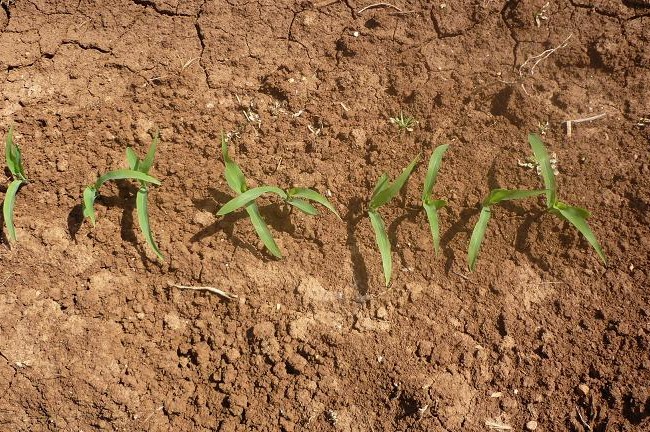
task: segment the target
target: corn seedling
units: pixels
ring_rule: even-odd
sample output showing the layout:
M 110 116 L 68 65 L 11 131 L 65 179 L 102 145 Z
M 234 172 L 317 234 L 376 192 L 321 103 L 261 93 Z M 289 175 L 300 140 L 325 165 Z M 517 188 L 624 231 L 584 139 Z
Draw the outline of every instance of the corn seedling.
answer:
M 547 191 L 545 190 L 517 190 L 495 189 L 490 191 L 489 195 L 485 199 L 482 204 L 482 208 L 477 222 L 472 233 L 469 244 L 467 261 L 469 269 L 473 271 L 475 267 L 479 251 L 486 232 L 487 226 L 491 216 L 491 207 L 503 201 L 522 199 L 543 194 Z
M 438 172 L 443 156 L 449 145 L 441 145 L 436 148 L 432 154 L 429 161 L 428 168 L 425 180 L 422 201 L 427 217 L 434 244 L 434 248 L 436 255 L 439 253 L 440 233 L 438 211 L 446 205 L 446 201 L 439 199 L 433 199 L 431 196 L 432 190 L 435 185 Z
M 398 194 L 408 179 L 419 159 L 419 154 L 403 171 L 397 179 L 391 184 L 388 180 L 388 175 L 384 173 L 380 176 L 372 194 L 369 206 L 368 214 L 375 233 L 377 244 L 381 254 L 383 271 L 385 279 L 386 286 L 389 286 L 392 274 L 392 266 L 391 247 L 384 223 L 378 211 L 380 207 L 388 202 Z
M 133 149 L 127 146 L 126 153 L 126 158 L 130 169 L 123 169 L 109 172 L 99 177 L 94 185 L 88 186 L 83 193 L 83 216 L 89 218 L 94 227 L 96 222 L 96 217 L 94 209 L 94 203 L 99 193 L 101 186 L 108 181 L 113 180 L 130 179 L 138 181 L 140 185 L 137 192 L 136 199 L 136 207 L 140 228 L 147 243 L 156 254 L 161 261 L 164 258 L 159 248 L 154 240 L 150 225 L 148 211 L 148 203 L 147 199 L 150 184 L 160 185 L 160 181 L 148 174 L 153 163 L 158 141 L 158 135 L 156 134 L 144 159 L 140 160 Z
M 547 210 L 551 213 L 556 215 L 564 219 L 574 226 L 587 240 L 594 249 L 603 262 L 606 263 L 606 256 L 590 227 L 587 222 L 590 215 L 588 211 L 582 208 L 569 205 L 558 200 L 557 195 L 557 188 L 555 178 L 555 171 L 552 165 L 552 161 L 542 141 L 538 135 L 534 134 L 529 134 L 528 139 L 541 173 L 546 189 Z
M 410 132 L 412 132 L 417 122 L 413 117 L 406 115 L 401 111 L 400 111 L 399 115 L 389 118 L 389 121 L 394 124 L 397 125 L 400 130 L 404 130 Z
M 28 182 L 22 163 L 22 157 L 19 147 L 13 141 L 13 127 L 10 127 L 5 143 L 5 149 L 6 163 L 12 176 L 12 180 L 7 188 L 3 206 L 3 215 L 9 238 L 13 241 L 16 241 L 16 234 L 13 219 L 13 214 L 17 192 L 22 185 Z
M 230 157 L 228 151 L 228 140 L 222 133 L 221 141 L 222 151 L 225 167 L 225 175 L 228 185 L 237 195 L 221 207 L 216 216 L 223 216 L 244 207 L 258 236 L 262 241 L 268 251 L 277 258 L 281 259 L 282 255 L 266 223 L 262 218 L 255 200 L 265 193 L 272 193 L 277 195 L 286 203 L 309 215 L 317 215 L 318 211 L 309 201 L 321 204 L 340 218 L 339 214 L 331 203 L 323 196 L 314 190 L 307 188 L 292 188 L 285 191 L 278 187 L 272 186 L 262 186 L 248 189 L 245 177 L 241 169 Z

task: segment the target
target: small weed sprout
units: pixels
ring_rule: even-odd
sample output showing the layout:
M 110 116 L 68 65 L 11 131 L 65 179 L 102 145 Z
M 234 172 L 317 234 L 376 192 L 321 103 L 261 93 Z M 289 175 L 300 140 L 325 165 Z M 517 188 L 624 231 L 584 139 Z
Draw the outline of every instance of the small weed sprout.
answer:
M 109 172 L 99 177 L 94 185 L 88 186 L 83 193 L 83 215 L 90 220 L 95 227 L 96 219 L 94 208 L 94 203 L 101 187 L 106 182 L 112 180 L 130 179 L 138 181 L 140 185 L 136 197 L 136 207 L 140 229 L 147 243 L 155 253 L 160 260 L 165 259 L 154 239 L 150 226 L 148 211 L 148 193 L 150 184 L 160 185 L 160 181 L 148 174 L 153 163 L 158 142 L 159 141 L 158 134 L 156 134 L 144 159 L 140 160 L 133 149 L 127 146 L 126 153 L 126 158 L 130 169 L 123 169 Z
M 441 145 L 436 148 L 432 154 L 429 161 L 427 173 L 425 179 L 424 188 L 422 198 L 422 203 L 426 213 L 432 235 L 435 253 L 437 256 L 439 252 L 440 234 L 438 211 L 446 205 L 446 201 L 439 199 L 433 199 L 431 196 L 432 190 L 435 185 L 438 172 L 441 164 L 442 158 L 449 145 Z
M 586 239 L 594 249 L 605 265 L 606 263 L 606 257 L 599 243 L 587 222 L 590 215 L 588 211 L 582 208 L 569 205 L 558 200 L 557 195 L 557 190 L 555 178 L 556 172 L 552 165 L 552 161 L 542 141 L 538 135 L 534 134 L 529 134 L 528 139 L 534 154 L 536 161 L 540 168 L 546 190 L 547 211 L 564 219 L 574 226 Z
M 377 243 L 382 259 L 382 264 L 386 287 L 390 285 L 392 273 L 392 268 L 391 245 L 382 219 L 378 211 L 380 207 L 388 202 L 398 194 L 408 179 L 419 159 L 419 154 L 403 171 L 397 179 L 391 184 L 388 180 L 388 175 L 384 173 L 380 176 L 372 194 L 369 206 L 368 214 L 375 233 Z
M 5 144 L 5 149 L 6 163 L 12 176 L 12 180 L 7 188 L 3 206 L 3 215 L 8 234 L 8 238 L 13 241 L 17 241 L 15 227 L 13 221 L 13 215 L 16 197 L 18 191 L 22 185 L 27 183 L 28 181 L 23 168 L 21 152 L 19 148 L 13 141 L 13 127 L 10 127 L 9 131 L 6 137 Z
M 286 203 L 309 215 L 317 215 L 318 211 L 309 201 L 321 204 L 340 218 L 339 214 L 331 203 L 323 196 L 314 190 L 307 188 L 292 188 L 285 191 L 278 187 L 272 186 L 264 186 L 248 189 L 245 177 L 241 169 L 230 157 L 228 151 L 228 140 L 222 132 L 221 141 L 222 153 L 225 165 L 225 175 L 228 185 L 237 195 L 221 207 L 216 216 L 223 216 L 244 207 L 256 232 L 268 251 L 277 258 L 281 259 L 282 255 L 267 225 L 262 218 L 255 200 L 265 193 L 273 193 L 277 195 Z
M 389 121 L 397 126 L 400 130 L 404 131 L 413 132 L 415 126 L 418 122 L 413 117 L 406 115 L 400 110 L 400 113 L 394 117 L 389 117 Z
M 543 194 L 547 191 L 545 190 L 517 190 L 495 189 L 490 191 L 489 195 L 485 199 L 482 204 L 482 208 L 477 222 L 473 230 L 470 240 L 468 251 L 467 261 L 470 272 L 475 269 L 476 262 L 481 245 L 484 238 L 488 223 L 491 217 L 491 207 L 503 201 L 522 199 Z

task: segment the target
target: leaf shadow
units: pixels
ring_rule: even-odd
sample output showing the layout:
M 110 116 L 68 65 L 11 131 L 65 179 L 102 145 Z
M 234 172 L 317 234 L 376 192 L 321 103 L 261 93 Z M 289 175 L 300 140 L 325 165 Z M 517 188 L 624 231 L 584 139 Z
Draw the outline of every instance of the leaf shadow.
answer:
M 223 216 L 210 225 L 205 227 L 191 237 L 190 241 L 193 243 L 198 242 L 219 232 L 224 232 L 231 239 L 236 248 L 242 248 L 261 259 L 266 260 L 275 260 L 277 258 L 270 254 L 265 248 L 261 251 L 252 244 L 243 240 L 235 234 L 235 225 L 237 221 L 250 219 L 244 209 Z M 290 221 L 290 211 L 275 203 L 273 203 L 258 207 L 266 223 L 278 231 L 285 231 L 291 234 L 295 233 L 295 227 Z M 192 200 L 195 207 L 201 210 L 216 213 L 221 206 L 234 197 L 214 188 L 209 188 L 208 191 L 210 197 L 201 199 Z
M 369 290 L 369 280 L 368 269 L 360 249 L 358 239 L 356 233 L 356 229 L 358 225 L 364 218 L 364 202 L 359 198 L 353 197 L 348 205 L 349 210 L 344 220 L 346 221 L 347 239 L 346 245 L 348 246 L 351 256 L 353 276 L 361 297 L 365 296 Z
M 455 223 L 454 223 L 442 234 L 440 242 L 443 253 L 447 258 L 445 262 L 445 271 L 448 275 L 452 270 L 452 266 L 456 256 L 454 249 L 450 245 L 451 241 L 459 234 L 463 233 L 467 233 L 469 238 L 474 227 L 469 227 L 468 225 L 471 219 L 480 213 L 481 209 L 480 205 L 478 205 L 473 208 L 464 208 L 459 213 Z
M 138 188 L 133 183 L 126 180 L 118 180 L 114 182 L 118 190 L 118 194 L 111 196 L 104 196 L 100 194 L 97 198 L 97 201 L 109 207 L 116 207 L 122 209 L 122 216 L 120 222 L 120 233 L 121 239 L 130 243 L 135 246 L 143 262 L 151 261 L 147 256 L 142 243 L 138 241 L 135 231 L 134 219 L 133 215 L 136 208 L 136 196 Z
M 389 225 L 387 229 L 387 233 L 391 244 L 391 249 L 393 250 L 392 246 L 397 244 L 397 229 L 401 223 L 406 220 L 410 221 L 414 221 L 420 212 L 425 210 L 423 208 L 415 207 L 407 207 L 405 206 L 400 208 L 405 210 L 406 212 L 393 220 Z M 402 248 L 398 248 L 396 252 L 397 252 L 399 256 L 402 263 L 405 263 L 406 259 Z
M 83 215 L 83 204 L 77 204 L 69 211 L 67 218 L 67 223 L 68 231 L 73 241 L 76 241 L 76 235 L 79 231 L 83 223 L 84 218 Z

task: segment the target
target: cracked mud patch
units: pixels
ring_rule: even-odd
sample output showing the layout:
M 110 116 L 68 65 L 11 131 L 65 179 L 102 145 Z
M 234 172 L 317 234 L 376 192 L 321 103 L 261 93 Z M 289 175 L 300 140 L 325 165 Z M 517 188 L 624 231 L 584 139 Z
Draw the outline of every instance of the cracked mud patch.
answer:
M 306 431 L 485 430 L 490 423 L 521 430 L 536 421 L 537 430 L 647 430 L 650 426 L 650 299 L 647 288 L 650 241 L 650 89 L 650 8 L 646 1 L 406 2 L 369 8 L 361 1 L 268 2 L 145 0 L 55 2 L 43 0 L 0 1 L 0 117 L 5 128 L 13 123 L 31 183 L 21 189 L 14 210 L 19 243 L 0 243 L 0 427 L 1 431 L 88 430 L 163 431 Z M 465 252 L 479 204 L 490 188 L 541 187 L 535 173 L 517 165 L 529 156 L 526 134 L 537 130 L 558 159 L 560 196 L 593 212 L 590 221 L 610 260 L 605 268 L 576 231 L 542 211 L 543 203 L 532 200 L 495 210 L 475 274 L 465 273 Z M 217 219 L 213 213 L 232 195 L 223 178 L 219 142 L 222 129 L 233 134 L 231 152 L 252 184 L 304 185 L 329 192 L 344 221 L 327 214 L 308 219 L 264 198 L 259 206 L 286 258 L 270 260 L 242 214 Z M 436 258 L 418 198 L 425 167 L 418 167 L 404 194 L 383 212 L 393 246 L 394 278 L 391 289 L 383 287 L 380 260 L 363 206 L 381 172 L 394 176 L 419 152 L 426 157 L 440 143 L 450 143 L 435 190 L 450 204 L 442 212 L 442 253 Z M 156 129 L 162 138 L 152 173 L 163 182 L 149 193 L 151 225 L 167 261 L 159 264 L 140 236 L 132 202 L 135 189 L 127 183 L 107 184 L 97 202 L 97 227 L 82 223 L 80 193 L 99 173 L 123 167 L 126 146 L 143 153 Z M 169 284 L 213 286 L 240 296 L 234 302 Z M 388 119 L 402 111 L 418 120 L 412 132 L 399 132 Z M 597 120 L 575 124 L 569 138 L 563 122 L 606 114 Z

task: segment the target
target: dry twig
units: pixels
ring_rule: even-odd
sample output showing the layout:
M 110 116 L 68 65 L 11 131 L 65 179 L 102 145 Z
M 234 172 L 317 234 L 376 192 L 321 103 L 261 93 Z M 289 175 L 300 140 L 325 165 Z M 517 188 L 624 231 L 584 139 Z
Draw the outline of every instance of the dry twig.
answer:
M 173 282 L 168 282 L 168 286 L 173 287 L 180 289 L 183 289 L 199 291 L 207 291 L 214 294 L 218 295 L 228 300 L 233 300 L 238 298 L 238 296 L 222 290 L 214 287 L 204 286 L 195 287 L 191 286 L 187 286 L 171 283 Z
M 404 12 L 400 8 L 391 4 L 387 3 L 376 3 L 364 7 L 357 12 L 358 13 L 360 14 L 365 11 L 369 9 L 379 8 L 384 7 L 391 8 L 396 10 L 399 12 Z
M 570 137 L 572 133 L 572 125 L 580 123 L 593 121 L 601 118 L 606 116 L 608 114 L 606 113 L 600 113 L 602 114 L 595 115 L 590 117 L 578 119 L 573 119 L 567 120 L 565 121 L 567 130 L 567 136 Z

